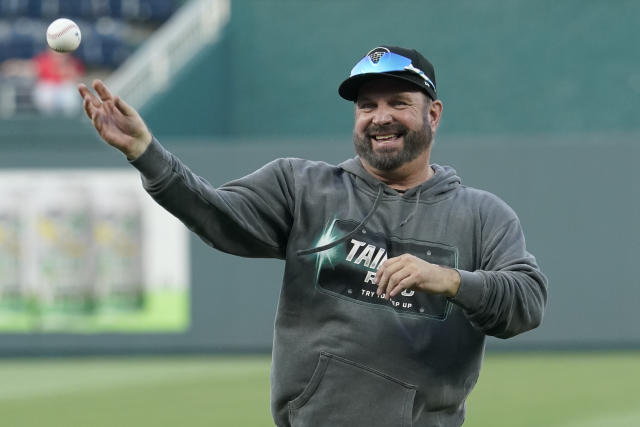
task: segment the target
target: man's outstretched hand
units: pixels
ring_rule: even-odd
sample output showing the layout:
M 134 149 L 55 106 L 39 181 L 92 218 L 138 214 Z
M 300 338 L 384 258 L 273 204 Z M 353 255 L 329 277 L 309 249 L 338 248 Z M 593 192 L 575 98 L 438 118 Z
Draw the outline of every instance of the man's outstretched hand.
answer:
M 121 151 L 131 160 L 136 158 L 144 152 L 152 140 L 151 134 L 138 112 L 117 96 L 112 95 L 101 80 L 93 80 L 93 87 L 98 96 L 94 95 L 86 85 L 82 84 L 78 85 L 78 90 L 83 99 L 83 107 L 85 112 L 100 136 L 105 142 Z

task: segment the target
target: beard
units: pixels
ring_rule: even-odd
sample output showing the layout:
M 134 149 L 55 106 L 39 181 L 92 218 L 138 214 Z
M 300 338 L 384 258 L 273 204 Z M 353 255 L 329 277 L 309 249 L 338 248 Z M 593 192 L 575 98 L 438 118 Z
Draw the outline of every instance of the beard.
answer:
M 404 126 L 399 124 L 395 124 L 384 126 L 369 126 L 365 131 L 362 137 L 353 132 L 353 140 L 356 153 L 364 160 L 375 169 L 383 171 L 390 171 L 396 169 L 406 163 L 415 159 L 429 148 L 433 140 L 433 136 L 431 128 L 425 119 L 425 123 L 420 131 L 410 131 Z M 379 134 L 395 134 L 403 136 L 403 144 L 402 148 L 399 152 L 392 150 L 374 152 L 371 140 L 371 135 L 376 133 Z

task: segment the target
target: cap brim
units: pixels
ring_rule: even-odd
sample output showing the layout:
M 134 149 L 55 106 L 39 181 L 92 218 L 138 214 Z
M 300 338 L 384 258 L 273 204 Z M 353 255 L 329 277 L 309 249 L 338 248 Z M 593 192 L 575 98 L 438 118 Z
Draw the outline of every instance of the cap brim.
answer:
M 417 89 L 422 91 L 428 95 L 432 100 L 436 100 L 437 96 L 435 92 L 432 88 L 422 84 L 422 80 L 416 81 L 416 77 L 413 74 L 389 72 L 391 73 L 367 73 L 354 76 L 348 78 L 341 83 L 338 89 L 339 95 L 343 98 L 350 101 L 356 101 L 361 86 L 368 81 L 378 78 L 384 77 L 397 79 L 409 82 L 415 85 Z

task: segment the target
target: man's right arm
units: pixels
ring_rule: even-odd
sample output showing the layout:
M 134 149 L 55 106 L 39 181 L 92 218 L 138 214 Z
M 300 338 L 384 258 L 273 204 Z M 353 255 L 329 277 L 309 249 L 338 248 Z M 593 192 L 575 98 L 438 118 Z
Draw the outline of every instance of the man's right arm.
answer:
M 284 258 L 288 239 L 293 220 L 293 177 L 291 163 L 286 158 L 273 161 L 251 174 L 216 188 L 194 173 L 175 156 L 165 149 L 155 138 L 144 153 L 130 162 L 141 172 L 144 187 L 153 198 L 207 243 L 220 250 L 237 255 L 251 257 Z
M 154 199 L 209 244 L 223 251 L 247 257 L 267 257 L 284 258 L 287 241 L 292 222 L 293 202 L 293 178 L 291 163 L 287 160 L 274 161 L 254 173 L 216 189 L 205 180 L 194 174 L 178 159 L 162 147 L 152 136 L 139 114 L 117 96 L 113 96 L 101 81 L 97 80 L 92 83 L 98 98 L 84 85 L 78 86 L 85 112 L 104 141 L 122 152 L 141 173 L 144 187 Z

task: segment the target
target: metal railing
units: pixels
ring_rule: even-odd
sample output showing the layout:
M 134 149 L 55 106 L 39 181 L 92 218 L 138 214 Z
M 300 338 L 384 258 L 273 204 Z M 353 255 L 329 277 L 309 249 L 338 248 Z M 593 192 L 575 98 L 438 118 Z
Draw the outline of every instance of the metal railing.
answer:
M 218 40 L 224 27 L 230 19 L 230 0 L 191 0 L 180 9 L 112 74 L 104 81 L 112 92 L 121 96 L 135 108 L 140 108 L 155 95 L 166 89 L 170 81 L 180 70 L 189 61 L 206 45 Z

